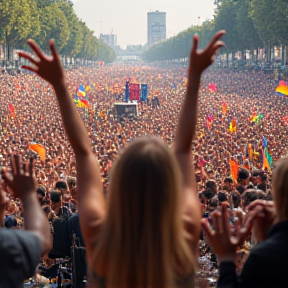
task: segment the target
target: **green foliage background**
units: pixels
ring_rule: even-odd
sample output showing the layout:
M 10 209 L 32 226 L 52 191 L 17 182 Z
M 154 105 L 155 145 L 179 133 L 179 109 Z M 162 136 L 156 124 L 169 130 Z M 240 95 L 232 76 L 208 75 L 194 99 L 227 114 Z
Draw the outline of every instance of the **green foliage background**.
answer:
M 0 0 L 0 44 L 6 44 L 8 48 L 8 60 L 10 57 L 10 50 L 23 48 L 28 38 L 34 38 L 43 49 L 47 49 L 49 39 L 55 39 L 60 54 L 65 57 L 78 58 L 85 60 L 104 60 L 107 64 L 116 60 L 116 54 L 113 49 L 98 39 L 94 35 L 94 31 L 90 30 L 85 23 L 78 18 L 74 11 L 73 4 L 70 0 Z

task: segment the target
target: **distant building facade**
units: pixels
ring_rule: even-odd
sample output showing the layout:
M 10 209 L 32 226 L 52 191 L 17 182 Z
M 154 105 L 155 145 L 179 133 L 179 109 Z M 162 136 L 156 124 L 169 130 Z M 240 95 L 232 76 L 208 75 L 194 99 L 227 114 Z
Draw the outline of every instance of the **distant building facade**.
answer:
M 166 40 L 166 12 L 160 12 L 157 10 L 154 12 L 148 12 L 147 15 L 147 41 L 148 47 L 149 47 L 159 42 Z
M 113 34 L 114 33 L 106 34 L 102 34 L 101 32 L 100 36 L 100 40 L 101 40 L 105 43 L 111 47 L 115 47 L 117 44 L 117 35 Z

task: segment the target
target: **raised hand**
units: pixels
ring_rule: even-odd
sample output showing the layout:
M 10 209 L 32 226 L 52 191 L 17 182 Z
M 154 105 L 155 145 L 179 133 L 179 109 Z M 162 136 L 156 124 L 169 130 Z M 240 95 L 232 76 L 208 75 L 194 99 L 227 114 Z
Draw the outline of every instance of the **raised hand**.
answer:
M 241 246 L 244 242 L 246 238 L 251 230 L 254 218 L 255 218 L 258 212 L 254 210 L 248 217 L 243 227 L 236 227 L 236 236 L 232 236 L 232 230 L 230 226 L 229 219 L 228 210 L 226 206 L 221 206 L 221 213 L 217 211 L 212 214 L 213 223 L 213 227 L 204 219 L 202 220 L 202 224 L 206 238 L 207 238 L 209 245 L 211 245 L 220 262 L 223 261 L 236 261 L 236 254 L 237 248 Z
M 214 62 L 218 49 L 224 46 L 225 46 L 224 42 L 218 40 L 226 33 L 224 30 L 217 33 L 216 33 L 208 45 L 204 50 L 200 51 L 198 49 L 198 36 L 194 35 L 193 40 L 193 45 L 190 56 L 189 78 L 195 74 L 200 74 L 208 67 Z
M 255 230 L 256 237 L 258 242 L 264 241 L 267 238 L 269 230 L 270 230 L 275 220 L 276 216 L 275 208 L 274 206 L 274 202 L 272 201 L 267 201 L 258 199 L 250 204 L 247 208 L 247 209 L 251 211 L 255 211 L 255 210 L 259 211 L 253 225 L 253 229 Z
M 27 42 L 38 58 L 37 60 L 29 53 L 22 51 L 18 52 L 19 57 L 27 59 L 31 65 L 23 65 L 22 68 L 31 71 L 35 73 L 54 86 L 65 81 L 65 74 L 61 64 L 60 58 L 56 50 L 54 40 L 50 40 L 49 44 L 52 56 L 48 56 L 44 54 L 34 41 L 30 39 Z
M 22 164 L 19 155 L 13 155 L 11 158 L 11 163 L 12 175 L 8 175 L 5 171 L 2 177 L 4 181 L 14 193 L 14 197 L 20 198 L 22 200 L 27 196 L 31 194 L 36 194 L 36 190 L 37 186 L 33 171 L 33 158 L 30 158 L 29 163 Z

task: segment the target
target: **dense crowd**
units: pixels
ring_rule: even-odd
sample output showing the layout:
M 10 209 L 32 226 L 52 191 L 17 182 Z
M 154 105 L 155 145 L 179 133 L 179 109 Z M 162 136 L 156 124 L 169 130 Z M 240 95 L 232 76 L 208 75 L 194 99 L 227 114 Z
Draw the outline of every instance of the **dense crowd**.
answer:
M 214 212 L 225 206 L 229 209 L 229 220 L 232 226 L 244 223 L 252 201 L 259 199 L 272 201 L 271 186 L 271 169 L 263 169 L 263 136 L 268 142 L 268 150 L 275 162 L 287 155 L 287 125 L 286 120 L 288 99 L 275 95 L 275 82 L 272 76 L 262 72 L 232 71 L 228 69 L 216 69 L 212 68 L 204 73 L 201 80 L 197 128 L 193 142 L 192 151 L 202 215 L 212 223 Z M 175 132 L 179 117 L 180 110 L 187 88 L 187 70 L 181 67 L 147 67 L 142 64 L 136 67 L 116 64 L 95 69 L 79 68 L 67 71 L 67 81 L 71 95 L 75 95 L 78 85 L 83 84 L 90 87 L 86 97 L 91 106 L 91 110 L 77 109 L 85 124 L 91 143 L 91 148 L 99 163 L 103 188 L 106 193 L 110 175 L 110 168 L 122 149 L 130 142 L 143 136 L 151 135 L 161 137 L 170 147 L 174 147 Z M 26 162 L 32 156 L 38 186 L 37 195 L 41 205 L 50 222 L 53 231 L 53 221 L 62 217 L 69 219 L 78 209 L 76 179 L 76 162 L 73 150 L 62 125 L 61 117 L 52 86 L 34 75 L 26 72 L 11 75 L 3 70 L 0 79 L 0 115 L 1 119 L 0 160 L 1 169 L 9 169 L 12 155 L 17 154 Z M 138 115 L 119 119 L 114 108 L 114 103 L 124 98 L 125 90 L 125 81 L 133 79 L 139 83 L 147 83 L 149 88 L 149 100 L 138 105 Z M 4 183 L 2 190 L 8 194 L 1 199 L 6 206 L 4 224 L 8 228 L 18 229 L 23 227 L 23 204 Z M 200 248 L 200 262 L 205 264 L 199 275 L 216 275 L 219 267 L 216 259 L 202 232 Z M 42 162 L 37 153 L 29 149 L 31 142 L 43 145 L 46 151 L 46 160 Z M 243 245 L 241 251 L 247 252 L 257 241 L 257 235 L 253 234 Z M 237 179 L 231 175 L 231 159 L 238 165 Z M 264 114 L 264 119 L 259 123 L 251 122 L 251 115 Z M 229 132 L 229 125 L 234 118 L 238 127 L 235 132 Z M 208 85 L 215 82 L 218 92 L 208 91 Z M 158 97 L 160 105 L 152 105 L 153 97 Z M 14 105 L 16 115 L 11 115 L 9 104 Z M 43 263 L 54 262 L 45 254 Z M 223 113 L 223 103 L 227 103 L 227 113 Z M 253 154 L 249 156 L 248 145 L 252 148 Z M 239 267 L 241 269 L 243 262 L 242 254 Z M 212 122 L 207 126 L 208 116 Z

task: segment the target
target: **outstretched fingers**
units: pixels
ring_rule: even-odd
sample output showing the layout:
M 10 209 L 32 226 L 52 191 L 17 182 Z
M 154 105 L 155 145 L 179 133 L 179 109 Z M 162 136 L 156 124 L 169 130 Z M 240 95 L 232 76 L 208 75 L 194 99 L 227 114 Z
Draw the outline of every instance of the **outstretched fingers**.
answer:
M 206 49 L 209 50 L 212 48 L 213 48 L 213 47 L 222 36 L 226 34 L 226 31 L 224 30 L 220 30 L 222 31 L 217 32 L 213 37 L 209 44 L 208 45 Z
M 40 60 L 44 60 L 45 59 L 45 55 L 44 54 L 34 40 L 30 39 L 27 42 L 27 43 L 39 58 Z
M 199 39 L 198 35 L 194 35 L 193 38 L 193 44 L 192 53 L 196 53 L 197 49 L 198 49 L 198 45 Z
M 224 41 L 217 41 L 214 45 L 211 50 L 212 54 L 216 54 L 217 50 L 225 46 L 225 45 Z
M 54 60 L 59 58 L 55 45 L 55 42 L 52 38 L 49 43 L 50 48 L 51 52 L 52 55 Z
M 24 65 L 20 66 L 22 67 L 22 69 L 28 70 L 32 72 L 37 73 L 38 72 L 38 68 L 31 67 L 31 66 Z
M 33 58 L 31 54 L 23 51 L 19 51 L 18 54 L 20 58 L 22 58 L 26 59 L 33 64 L 33 65 L 38 66 L 39 62 Z
M 15 174 L 20 174 L 21 172 L 21 161 L 19 155 L 16 154 L 11 157 L 13 157 L 12 160 L 13 169 Z
M 28 168 L 29 172 L 29 176 L 33 176 L 34 166 L 34 161 L 32 157 L 29 159 L 29 170 Z
M 250 214 L 247 218 L 244 225 L 238 232 L 238 244 L 241 245 L 242 245 L 250 232 L 252 228 L 254 219 L 255 219 L 260 211 L 254 211 L 250 213 Z
M 4 182 L 7 186 L 11 188 L 13 179 L 11 175 L 8 175 L 7 171 L 3 171 L 2 176 L 2 178 Z
M 213 231 L 208 221 L 206 220 L 208 219 L 202 219 L 201 223 L 202 225 L 203 230 L 206 238 L 208 242 L 208 243 L 212 243 L 212 239 L 215 235 L 215 231 Z
M 230 231 L 229 214 L 228 209 L 226 205 L 223 205 L 222 208 L 222 218 L 223 232 L 228 236 L 230 236 Z

